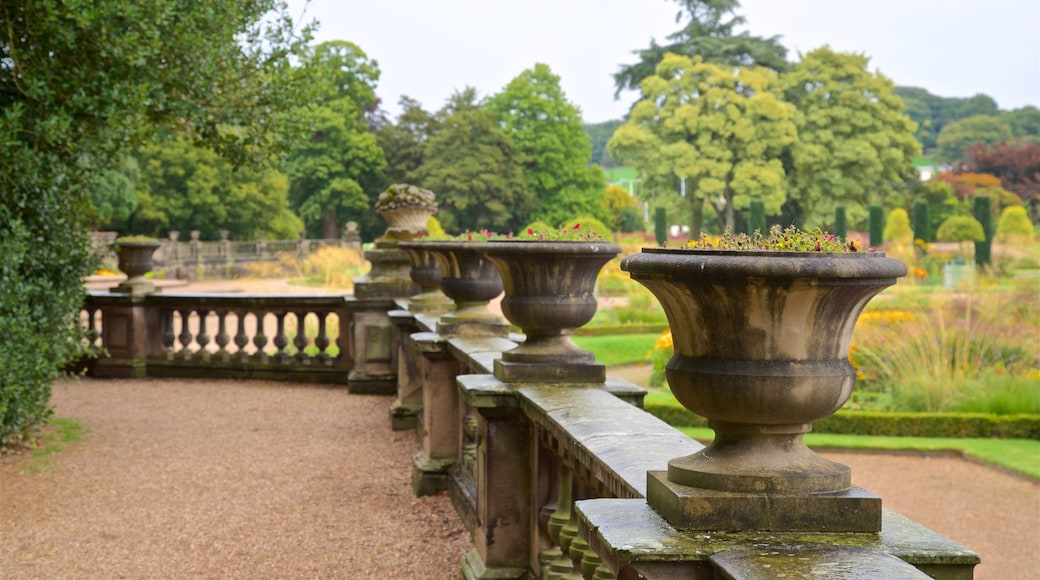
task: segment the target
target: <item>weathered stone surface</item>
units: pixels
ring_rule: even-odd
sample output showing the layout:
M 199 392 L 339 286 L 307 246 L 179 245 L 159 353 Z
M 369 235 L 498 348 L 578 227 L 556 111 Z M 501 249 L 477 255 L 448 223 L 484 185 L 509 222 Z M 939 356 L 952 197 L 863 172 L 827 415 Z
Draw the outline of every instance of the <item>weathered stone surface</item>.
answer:
M 760 493 L 730 492 L 689 487 L 674 483 L 661 471 L 650 471 L 647 475 L 647 502 L 672 525 L 678 529 L 720 531 L 761 530 L 798 532 L 867 533 L 880 531 L 882 503 L 879 497 L 855 486 L 845 491 L 820 494 L 787 495 L 774 493 Z
M 890 510 L 884 510 L 881 533 L 848 534 L 745 532 L 682 532 L 675 529 L 643 500 L 595 499 L 576 502 L 582 534 L 614 573 L 641 574 L 646 578 L 687 578 L 715 580 L 715 568 L 709 560 L 714 555 L 738 549 L 770 547 L 775 550 L 801 550 L 832 547 L 849 547 L 881 552 L 898 558 L 926 572 L 934 578 L 956 580 L 971 579 L 974 566 L 980 561 L 977 554 Z
M 710 562 L 716 567 L 718 580 L 774 580 L 778 578 L 822 578 L 848 580 L 923 580 L 931 578 L 916 568 L 897 558 L 880 552 L 850 547 L 831 547 L 784 549 L 774 549 L 770 546 L 721 553 L 711 557 Z

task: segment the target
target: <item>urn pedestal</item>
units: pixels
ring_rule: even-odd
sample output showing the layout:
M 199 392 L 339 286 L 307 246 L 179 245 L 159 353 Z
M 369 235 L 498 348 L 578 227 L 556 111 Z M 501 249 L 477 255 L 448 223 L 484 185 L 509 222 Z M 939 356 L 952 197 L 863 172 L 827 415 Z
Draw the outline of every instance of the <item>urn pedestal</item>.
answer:
M 815 421 L 835 413 L 850 396 L 855 376 L 847 355 L 855 322 L 869 299 L 907 273 L 903 263 L 875 253 L 814 253 L 657 249 L 647 249 L 622 261 L 622 267 L 656 296 L 667 314 L 676 352 L 665 368 L 669 384 L 679 403 L 708 420 L 717 437 L 704 451 L 669 461 L 668 471 L 648 474 L 648 502 L 676 528 L 689 529 L 839 532 L 878 532 L 881 524 L 881 499 L 851 485 L 850 469 L 820 457 L 805 446 L 803 436 Z

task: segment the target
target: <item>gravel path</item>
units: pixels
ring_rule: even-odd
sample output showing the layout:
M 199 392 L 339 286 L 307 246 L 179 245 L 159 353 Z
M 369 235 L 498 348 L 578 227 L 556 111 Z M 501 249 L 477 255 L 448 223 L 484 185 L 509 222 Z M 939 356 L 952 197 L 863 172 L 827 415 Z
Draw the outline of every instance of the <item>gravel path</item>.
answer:
M 56 416 L 75 418 L 91 432 L 48 460 L 13 455 L 0 459 L 0 569 L 6 578 L 454 578 L 469 541 L 446 496 L 414 499 L 410 491 L 410 458 L 418 447 L 413 434 L 388 429 L 389 398 L 350 395 L 341 389 L 248 381 L 86 380 L 55 388 Z M 830 452 L 827 456 L 852 467 L 855 483 L 881 495 L 888 506 L 978 552 L 985 563 L 976 569 L 976 579 L 1040 579 L 1040 484 L 952 456 L 887 455 Z

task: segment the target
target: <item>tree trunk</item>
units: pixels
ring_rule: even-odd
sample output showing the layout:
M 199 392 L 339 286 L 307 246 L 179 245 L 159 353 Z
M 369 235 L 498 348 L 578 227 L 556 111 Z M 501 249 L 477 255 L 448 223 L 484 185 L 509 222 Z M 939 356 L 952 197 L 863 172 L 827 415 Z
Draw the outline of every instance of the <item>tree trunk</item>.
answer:
M 331 209 L 321 220 L 322 230 L 322 239 L 339 239 L 339 234 L 337 212 L 335 209 Z

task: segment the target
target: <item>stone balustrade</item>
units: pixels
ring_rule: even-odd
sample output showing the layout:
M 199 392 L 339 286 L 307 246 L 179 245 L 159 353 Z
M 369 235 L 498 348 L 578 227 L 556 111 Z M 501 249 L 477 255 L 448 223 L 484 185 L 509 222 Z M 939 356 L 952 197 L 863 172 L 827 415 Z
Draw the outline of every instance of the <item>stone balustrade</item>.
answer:
M 487 298 L 467 296 L 458 307 L 379 292 L 409 286 L 372 279 L 365 296 L 265 296 L 190 294 L 133 295 L 91 292 L 81 315 L 93 346 L 106 354 L 93 363 L 92 373 L 107 376 L 186 376 L 264 378 L 345 384 L 358 392 L 387 392 L 369 386 L 391 384 L 397 396 L 390 410 L 389 425 L 398 430 L 415 429 L 419 443 L 412 465 L 413 491 L 418 495 L 447 492 L 471 536 L 473 547 L 460 564 L 463 578 L 761 578 L 767 558 L 772 571 L 805 578 L 826 566 L 832 578 L 971 578 L 978 555 L 886 509 L 878 533 L 771 532 L 764 530 L 728 531 L 677 529 L 647 501 L 649 482 L 675 458 L 698 452 L 703 446 L 641 409 L 643 389 L 613 377 L 596 381 L 595 363 L 568 349 L 564 362 L 552 362 L 555 346 L 502 363 L 504 355 L 529 342 L 487 309 Z M 553 346 L 564 340 L 530 317 L 525 324 L 542 332 Z M 467 275 L 458 272 L 444 288 L 447 295 L 461 296 L 458 285 Z M 582 367 L 574 372 L 559 367 L 570 362 Z

